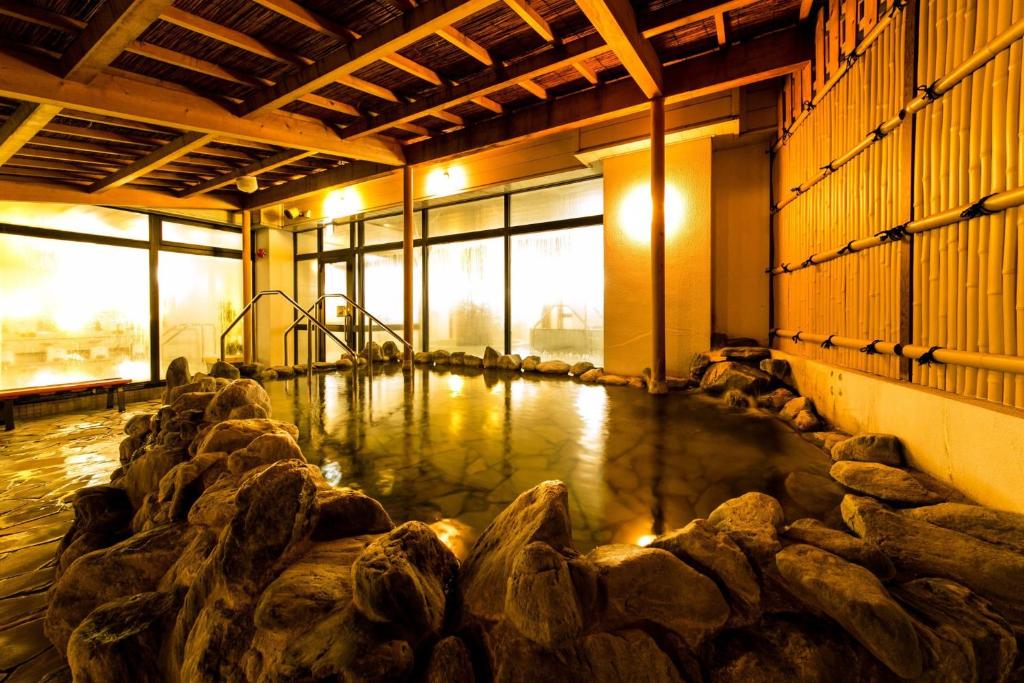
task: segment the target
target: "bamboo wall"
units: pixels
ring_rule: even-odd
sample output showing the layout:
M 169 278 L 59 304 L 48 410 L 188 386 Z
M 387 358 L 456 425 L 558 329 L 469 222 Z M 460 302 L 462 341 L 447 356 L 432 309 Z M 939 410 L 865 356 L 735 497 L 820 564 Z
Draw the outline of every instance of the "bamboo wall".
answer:
M 1013 43 L 971 76 L 900 123 L 896 116 L 915 95 L 916 84 L 933 84 L 1022 19 L 1022 0 L 918 0 L 894 9 L 887 3 L 827 0 L 817 13 L 814 66 L 786 82 L 779 104 L 780 137 L 773 163 L 773 197 L 779 209 L 773 216 L 774 266 L 799 267 L 809 255 L 826 252 L 905 223 L 979 200 L 989 194 L 1024 184 L 1024 131 L 1021 127 L 1021 39 Z M 773 277 L 775 329 L 1012 356 L 1024 356 L 1024 270 L 1017 267 L 1024 254 L 1024 207 L 917 234 Z M 910 363 L 893 355 L 870 355 L 851 348 L 827 348 L 778 336 L 774 346 L 791 353 L 891 378 L 903 377 L 939 389 L 1024 407 L 1024 376 L 951 365 Z M 810 184 L 826 165 L 852 150 L 885 120 L 898 126 L 841 167 Z

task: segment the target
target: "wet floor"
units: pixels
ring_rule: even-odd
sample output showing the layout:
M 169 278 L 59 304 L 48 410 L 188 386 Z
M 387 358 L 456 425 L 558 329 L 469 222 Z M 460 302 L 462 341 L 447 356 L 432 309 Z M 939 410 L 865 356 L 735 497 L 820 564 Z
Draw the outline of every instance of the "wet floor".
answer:
M 395 520 L 458 520 L 452 529 L 481 529 L 523 490 L 550 478 L 568 483 L 575 538 L 580 551 L 608 542 L 643 543 L 645 538 L 706 515 L 725 499 L 756 489 L 779 497 L 791 518 L 807 514 L 789 499 L 782 481 L 792 471 L 826 474 L 829 462 L 824 453 L 775 418 L 756 411 L 734 412 L 703 396 L 678 393 L 656 398 L 634 388 L 584 385 L 568 379 L 475 370 L 456 373 L 419 369 L 409 376 L 392 367 L 369 378 L 364 372 L 357 380 L 349 373 L 315 375 L 312 388 L 304 377 L 267 383 L 275 417 L 298 424 L 303 451 L 334 484 L 359 488 L 381 501 Z M 71 522 L 70 495 L 80 487 L 106 482 L 117 464 L 124 423 L 135 413 L 156 411 L 158 402 L 131 404 L 125 414 L 104 410 L 22 421 L 14 432 L 0 432 L 0 683 L 38 681 L 63 665 L 43 635 L 41 622 L 57 543 Z

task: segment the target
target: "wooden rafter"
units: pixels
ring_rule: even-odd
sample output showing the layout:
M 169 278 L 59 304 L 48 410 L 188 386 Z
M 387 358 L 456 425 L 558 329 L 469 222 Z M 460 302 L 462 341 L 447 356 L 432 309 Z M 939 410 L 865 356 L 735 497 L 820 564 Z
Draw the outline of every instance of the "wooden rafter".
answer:
M 633 8 L 628 0 L 578 0 L 578 5 L 644 93 L 650 98 L 662 93 L 662 68 L 661 63 L 653 47 L 640 31 Z
M 137 40 L 131 42 L 126 48 L 127 52 L 184 69 L 230 82 L 249 86 L 262 87 L 273 85 L 273 81 L 245 74 L 211 62 L 150 43 Z
M 360 35 L 336 22 L 305 8 L 291 0 L 253 0 L 258 4 L 276 13 L 286 17 L 309 28 L 342 41 L 359 38 Z
M 457 126 L 461 126 L 465 123 L 463 118 L 451 112 L 441 108 L 439 108 L 432 111 L 430 115 L 434 116 L 434 117 L 445 121 Z
M 358 117 L 362 115 L 360 111 L 350 104 L 315 94 L 309 94 L 299 98 L 299 101 L 322 108 L 351 116 Z
M 448 26 L 438 29 L 437 34 L 454 46 L 478 61 L 487 66 L 493 65 L 494 61 L 488 50 L 475 41 L 453 27 Z
M 717 43 L 719 47 L 724 47 L 727 43 L 727 32 L 724 12 L 721 12 L 714 15 L 714 19 Z
M 503 113 L 504 109 L 501 104 L 486 96 L 480 96 L 478 97 L 471 98 L 471 101 L 479 106 L 499 114 Z
M 536 82 L 530 79 L 525 79 L 519 82 L 519 86 L 538 98 L 544 100 L 548 99 L 548 95 L 547 90 Z
M 799 20 L 802 21 L 806 20 L 810 15 L 812 8 L 813 8 L 814 0 L 801 0 L 799 12 Z
M 505 0 L 505 3 L 514 11 L 532 28 L 546 41 L 551 42 L 555 40 L 554 34 L 548 22 L 542 18 L 538 12 L 530 6 L 527 0 Z
M 581 61 L 575 61 L 571 64 L 579 74 L 592 85 L 598 85 L 598 76 L 594 70 Z
M 434 85 L 442 85 L 442 80 L 436 71 L 424 66 L 397 53 L 382 56 L 380 60 Z
M 92 19 L 61 57 L 60 68 L 64 78 L 87 83 L 92 81 L 101 71 L 107 67 L 160 16 L 161 12 L 171 5 L 172 0 L 108 0 L 101 4 Z
M 312 60 L 283 49 L 259 39 L 210 21 L 172 6 L 165 9 L 160 16 L 162 20 L 218 41 L 257 55 L 283 63 L 299 66 L 311 64 Z
M 121 186 L 149 173 L 163 165 L 188 154 L 212 142 L 213 136 L 201 133 L 185 133 L 174 140 L 145 155 L 127 166 L 94 183 L 90 188 L 91 193 Z
M 76 34 L 87 26 L 85 22 L 54 12 L 18 1 L 12 0 L 0 0 L 0 16 L 12 17 L 26 22 L 72 34 Z
M 166 141 L 166 139 L 136 137 L 104 129 L 82 126 L 75 126 L 50 122 L 44 126 L 43 131 L 53 133 L 122 144 L 148 146 L 156 145 Z
M 59 113 L 60 107 L 44 104 L 22 103 L 0 127 L 0 165 L 4 164 L 13 156 Z
M 228 173 L 220 175 L 203 182 L 190 186 L 181 192 L 178 196 L 185 197 L 210 191 L 224 186 L 243 176 L 255 176 L 292 163 L 308 156 L 313 153 L 306 151 L 285 150 L 244 167 Z
M 388 101 L 397 103 L 401 101 L 395 93 L 389 89 L 352 75 L 343 75 L 338 77 L 337 82 L 348 87 L 374 96 Z
M 440 28 L 450 25 L 472 15 L 491 4 L 494 0 L 433 0 L 413 9 L 400 18 L 387 23 L 356 41 L 345 45 L 316 63 L 302 68 L 284 77 L 273 87 L 262 90 L 247 98 L 241 112 L 247 115 L 280 108 L 306 94 L 312 93 L 336 81 L 339 76 L 349 75 L 434 33 Z

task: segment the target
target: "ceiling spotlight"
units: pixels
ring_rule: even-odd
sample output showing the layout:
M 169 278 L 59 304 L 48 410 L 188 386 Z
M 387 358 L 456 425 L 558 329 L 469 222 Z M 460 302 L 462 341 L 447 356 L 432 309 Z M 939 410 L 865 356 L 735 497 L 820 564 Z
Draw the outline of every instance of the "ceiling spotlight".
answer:
M 285 208 L 284 213 L 285 217 L 290 220 L 294 220 L 298 218 L 304 214 L 299 208 L 295 207 Z
M 246 194 L 252 193 L 258 190 L 258 182 L 256 177 L 247 175 L 245 176 L 241 176 L 236 179 L 236 185 L 237 189 Z

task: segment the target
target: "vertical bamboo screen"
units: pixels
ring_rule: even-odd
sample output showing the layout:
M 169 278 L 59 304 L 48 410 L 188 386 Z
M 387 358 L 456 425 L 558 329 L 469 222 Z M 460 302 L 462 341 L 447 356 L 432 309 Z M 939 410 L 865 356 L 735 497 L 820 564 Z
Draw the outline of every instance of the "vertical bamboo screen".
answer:
M 914 218 L 923 218 L 977 200 L 992 193 L 1024 186 L 1024 128 L 1022 82 L 1022 41 L 1018 40 L 978 71 L 916 115 L 913 127 L 908 122 L 786 205 L 774 216 L 775 263 L 800 264 L 807 256 L 903 223 L 911 200 Z M 900 244 L 891 243 L 773 278 L 776 328 L 900 342 L 985 353 L 1024 356 L 1024 207 L 915 235 L 910 266 L 912 338 L 900 338 Z M 861 37 L 890 10 L 884 3 L 828 0 L 817 16 L 814 72 L 788 79 L 780 103 L 780 127 L 790 131 L 776 151 L 773 179 L 776 198 L 812 177 L 831 160 L 851 149 L 866 133 L 901 109 L 905 102 L 904 57 L 906 18 L 900 11 L 863 54 L 823 96 L 853 44 L 851 29 Z M 918 0 L 916 84 L 929 84 L 947 74 L 987 42 L 1022 18 L 1024 3 L 1019 0 Z M 1024 408 L 1024 376 L 936 364 L 912 367 L 912 380 L 922 385 Z M 889 377 L 900 377 L 899 359 L 779 339 L 775 345 L 789 352 Z M 913 134 L 913 185 L 906 184 L 910 164 L 902 162 L 901 150 Z M 793 127 L 804 101 L 816 101 L 816 106 Z M 913 197 L 904 196 L 911 185 Z

